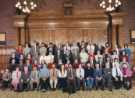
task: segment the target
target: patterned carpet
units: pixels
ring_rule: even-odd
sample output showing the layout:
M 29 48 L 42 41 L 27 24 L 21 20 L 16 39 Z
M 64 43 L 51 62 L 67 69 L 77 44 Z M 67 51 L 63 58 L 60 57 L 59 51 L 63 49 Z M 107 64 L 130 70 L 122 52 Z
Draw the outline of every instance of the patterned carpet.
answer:
M 20 93 L 8 90 L 4 91 L 0 91 L 0 98 L 135 98 L 135 87 L 130 90 L 129 91 L 125 90 L 115 90 L 111 92 L 106 90 L 104 91 L 99 90 L 97 91 L 78 91 L 77 93 L 70 95 L 66 93 L 64 93 L 61 91 L 53 91 L 43 92 L 45 93 L 36 91 L 22 92 Z

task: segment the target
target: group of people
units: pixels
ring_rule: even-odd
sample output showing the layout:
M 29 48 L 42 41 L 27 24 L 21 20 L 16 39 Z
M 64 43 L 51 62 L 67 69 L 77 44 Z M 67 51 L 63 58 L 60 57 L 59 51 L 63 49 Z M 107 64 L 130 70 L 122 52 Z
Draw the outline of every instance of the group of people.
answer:
M 1 88 L 5 89 L 10 87 L 11 88 L 16 91 L 40 90 L 43 91 L 60 89 L 65 92 L 74 93 L 78 90 L 82 89 L 83 90 L 93 90 L 103 89 L 101 90 L 107 89 L 111 91 L 114 89 L 119 89 L 124 88 L 128 90 L 131 89 L 132 85 L 132 80 L 133 72 L 131 62 L 131 50 L 125 43 L 124 47 L 120 47 L 116 46 L 113 50 L 108 43 L 105 43 L 105 45 L 102 45 L 94 44 L 90 42 L 84 42 L 84 41 L 76 43 L 57 44 L 57 45 L 51 42 L 47 44 L 48 43 L 40 43 L 35 41 L 35 42 L 30 45 L 27 42 L 25 46 L 19 45 L 11 55 L 8 68 L 4 70 L 1 70 L 0 75 L 0 80 Z

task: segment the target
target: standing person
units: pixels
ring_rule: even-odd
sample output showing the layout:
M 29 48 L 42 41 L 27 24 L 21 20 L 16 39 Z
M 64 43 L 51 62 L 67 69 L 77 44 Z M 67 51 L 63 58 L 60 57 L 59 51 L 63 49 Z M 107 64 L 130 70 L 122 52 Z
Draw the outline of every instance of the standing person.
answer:
M 84 73 L 85 73 L 84 69 L 83 69 L 81 64 L 79 64 L 79 66 L 76 70 L 77 84 L 77 86 L 76 84 L 78 91 L 79 89 L 80 91 L 81 85 L 84 91 L 85 88 L 85 84 Z
M 23 49 L 22 45 L 19 45 L 16 49 L 17 54 L 23 54 Z
M 44 43 L 41 43 L 41 45 L 39 49 L 39 52 L 40 56 L 44 56 L 47 55 L 47 48 Z
M 57 63 L 57 68 L 61 68 L 60 67 L 62 64 L 62 52 L 61 45 L 59 43 L 58 46 L 55 51 L 56 52 L 54 57 L 55 59 L 56 65 Z
M 12 59 L 10 64 L 9 65 L 9 69 L 11 72 L 15 70 L 16 69 L 16 65 L 17 65 L 15 61 L 15 59 Z
M 50 77 L 49 71 L 45 64 L 44 65 L 43 64 L 39 70 L 39 77 L 40 81 L 39 86 L 41 91 L 42 89 L 43 93 L 45 91 L 48 89 L 48 83 L 49 75 Z
M 23 48 L 23 53 L 25 57 L 29 54 L 30 54 L 31 50 L 30 45 L 27 43 L 26 42 L 24 49 Z
M 125 51 L 122 51 L 120 55 L 119 54 L 120 58 L 120 61 L 124 61 L 122 60 L 125 59 L 127 63 L 129 61 L 128 58 L 128 56 Z
M 131 64 L 128 64 L 130 63 L 126 61 L 126 58 L 122 58 L 124 59 L 120 62 L 120 68 L 122 68 L 125 63 L 128 67 L 132 68 Z
M 15 91 L 21 90 L 20 89 L 20 85 L 21 81 L 20 83 L 21 77 L 21 72 L 18 66 L 15 71 L 12 72 L 12 80 L 11 84 L 12 84 Z
M 19 61 L 19 68 L 22 68 L 24 64 L 25 60 L 24 55 L 22 54 L 20 54 Z
M 125 44 L 124 47 L 123 52 L 124 50 L 127 55 L 128 57 L 128 61 L 130 65 L 131 63 L 131 50 L 128 46 L 128 44 Z
M 38 60 L 39 52 L 39 46 L 37 42 L 35 41 L 34 41 L 31 46 L 31 53 L 30 53 L 32 56 L 32 60 Z
M 78 59 L 75 59 L 74 61 L 73 68 L 77 69 L 78 68 L 80 64 Z
M 76 75 L 75 71 L 70 63 L 69 66 L 67 70 L 67 82 L 68 92 L 71 94 L 76 92 L 76 78 L 75 80 Z
M 69 44 L 68 42 L 63 48 L 63 53 L 64 51 L 63 56 L 65 56 L 64 60 L 65 58 L 65 61 L 64 63 L 67 63 L 68 60 L 69 62 L 70 58 L 71 48 Z
M 54 62 L 54 56 L 52 52 L 49 52 L 49 55 L 46 56 L 45 61 L 48 66 L 49 69 L 53 67 L 52 66 Z
M 14 51 L 11 55 L 10 59 L 9 60 L 10 65 L 12 62 L 12 60 L 15 60 L 14 63 L 15 61 L 15 64 L 19 63 L 19 58 L 16 57 L 16 53 Z
M 113 51 L 113 55 L 111 56 L 112 60 L 113 63 L 116 59 L 119 61 L 119 54 L 118 56 L 117 51 Z
M 103 62 L 103 56 L 100 51 L 101 50 L 98 50 L 96 55 L 95 56 L 95 60 L 97 64 L 98 62 L 101 66 Z
M 50 86 L 52 90 L 56 90 L 56 88 L 58 81 L 58 71 L 56 67 L 55 68 L 55 64 L 53 64 L 51 69 L 50 70 Z
M 94 69 L 92 65 L 91 65 L 88 61 L 87 66 L 85 69 L 85 76 L 86 84 L 86 88 L 87 90 L 91 90 L 93 88 L 94 84 Z
M 78 58 L 79 56 L 79 48 L 76 43 L 72 43 L 74 44 L 71 46 L 71 52 L 73 56 L 73 60 L 78 59 L 80 58 Z
M 89 60 L 90 64 L 94 65 L 95 63 L 95 54 L 94 53 L 90 51 L 89 54 Z
M 33 69 L 30 76 L 30 82 L 31 88 L 32 90 L 37 89 L 38 91 L 39 81 L 39 70 L 38 72 L 37 67 L 33 67 Z
M 86 62 L 87 62 L 89 57 L 87 51 L 86 53 L 85 49 L 84 47 L 80 53 L 80 60 L 82 64 L 86 64 Z
M 22 67 L 27 66 L 30 72 L 32 69 L 32 64 L 31 64 L 29 59 L 26 59 L 26 64 Z
M 63 90 L 64 91 L 66 91 L 67 85 L 67 80 L 66 82 L 67 78 L 67 70 L 66 70 L 64 65 L 61 65 L 61 67 L 59 71 L 58 70 L 58 75 L 59 81 L 58 82 L 59 88 Z

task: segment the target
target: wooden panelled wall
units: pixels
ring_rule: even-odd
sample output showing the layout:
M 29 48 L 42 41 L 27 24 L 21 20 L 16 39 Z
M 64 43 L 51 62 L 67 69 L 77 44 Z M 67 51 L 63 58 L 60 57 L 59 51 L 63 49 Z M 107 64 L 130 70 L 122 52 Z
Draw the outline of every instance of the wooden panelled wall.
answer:
M 82 40 L 86 41 L 90 41 L 94 43 L 98 43 L 103 44 L 107 41 L 107 22 L 108 24 L 107 16 L 103 13 L 105 12 L 101 11 L 95 10 L 97 11 L 81 13 L 70 16 L 64 16 L 61 14 L 56 13 L 58 12 L 48 12 L 47 14 L 43 12 L 39 12 L 33 13 L 32 14 L 29 18 L 28 25 L 29 23 L 29 37 L 30 41 L 32 41 L 36 40 L 42 42 L 51 42 L 49 41 L 56 43 L 75 42 L 82 41 Z M 112 37 L 113 45 L 117 44 L 116 43 L 116 41 L 115 26 L 118 25 L 120 26 L 119 32 L 122 33 L 123 23 L 123 13 L 114 13 L 112 14 L 113 18 L 113 32 Z M 28 35 L 25 39 L 24 26 L 24 21 L 23 21 L 25 16 L 21 15 L 23 16 L 16 16 L 15 19 L 14 25 L 17 27 L 21 27 L 21 43 L 24 44 L 26 38 L 27 39 L 28 39 Z M 119 34 L 120 36 L 120 41 L 119 39 L 120 44 L 123 44 L 125 42 L 125 38 L 123 34 Z

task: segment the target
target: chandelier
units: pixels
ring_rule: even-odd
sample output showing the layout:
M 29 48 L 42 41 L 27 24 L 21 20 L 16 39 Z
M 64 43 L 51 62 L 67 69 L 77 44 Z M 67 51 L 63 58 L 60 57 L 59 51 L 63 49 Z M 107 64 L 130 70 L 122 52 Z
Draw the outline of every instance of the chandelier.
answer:
M 108 12 L 110 12 L 116 10 L 120 5 L 121 7 L 121 3 L 122 4 L 120 0 L 101 0 L 100 5 L 100 7 L 104 9 Z
M 17 0 L 17 3 L 16 1 L 15 7 L 24 13 L 28 14 L 32 12 L 31 11 L 35 9 L 37 6 L 36 2 L 33 0 Z

